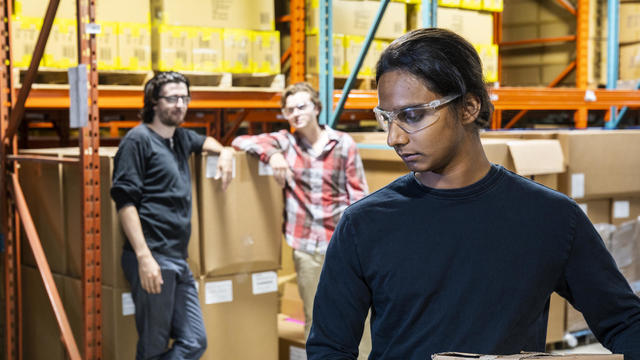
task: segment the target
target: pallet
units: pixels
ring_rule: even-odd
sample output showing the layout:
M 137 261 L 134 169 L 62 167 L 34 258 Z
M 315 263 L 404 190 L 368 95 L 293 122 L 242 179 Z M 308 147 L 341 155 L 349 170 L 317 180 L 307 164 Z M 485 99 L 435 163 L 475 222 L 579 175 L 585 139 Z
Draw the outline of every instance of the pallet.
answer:
M 377 86 L 376 82 L 374 77 L 364 76 L 358 76 L 354 82 L 351 88 L 353 90 L 376 90 Z M 338 90 L 343 89 L 349 77 L 343 76 L 334 76 L 334 89 Z M 318 75 L 307 75 L 306 78 L 307 82 L 311 83 L 315 88 L 319 88 L 319 80 Z
M 147 80 L 153 76 L 153 72 L 149 71 L 104 70 L 98 71 L 98 84 L 101 86 L 143 86 Z M 68 85 L 68 73 L 67 69 L 63 69 L 40 67 L 34 81 L 34 86 L 45 85 Z M 21 87 L 28 69 L 26 68 L 13 68 L 13 81 L 16 88 Z
M 245 74 L 221 73 L 182 72 L 189 80 L 191 86 L 199 89 L 228 90 L 257 90 L 282 91 L 285 86 L 285 79 L 283 74 Z

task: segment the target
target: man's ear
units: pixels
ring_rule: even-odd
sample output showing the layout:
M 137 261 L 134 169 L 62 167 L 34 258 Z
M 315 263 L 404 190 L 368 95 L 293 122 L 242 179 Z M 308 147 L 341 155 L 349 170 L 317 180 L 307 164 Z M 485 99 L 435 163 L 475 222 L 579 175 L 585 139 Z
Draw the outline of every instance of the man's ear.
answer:
M 479 115 L 481 107 L 481 104 L 477 96 L 468 93 L 464 96 L 462 110 L 462 121 L 464 125 L 471 124 L 476 120 Z

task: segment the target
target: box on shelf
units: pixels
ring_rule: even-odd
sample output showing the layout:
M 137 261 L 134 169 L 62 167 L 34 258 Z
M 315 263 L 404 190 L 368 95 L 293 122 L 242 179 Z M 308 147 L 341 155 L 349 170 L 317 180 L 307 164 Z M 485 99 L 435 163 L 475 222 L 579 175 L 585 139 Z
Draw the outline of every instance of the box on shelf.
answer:
M 482 9 L 483 0 L 461 0 L 460 5 L 461 8 L 473 10 L 478 10 Z
M 475 45 L 475 47 L 481 60 L 484 76 L 486 82 L 498 82 L 498 45 L 487 44 L 489 45 Z
M 380 5 L 379 2 L 367 1 L 333 0 L 333 32 L 340 34 L 366 36 L 371 25 L 377 14 Z M 406 18 L 406 5 L 399 3 L 389 3 L 376 32 L 375 38 L 384 39 L 394 39 L 405 33 L 407 27 Z M 319 24 L 319 0 L 306 0 L 306 31 L 308 35 L 318 34 Z
M 482 10 L 494 12 L 502 12 L 504 8 L 503 0 L 482 0 Z
M 283 314 L 278 314 L 279 359 L 280 360 L 306 359 L 306 342 L 304 332 L 304 322 L 293 319 Z
M 461 0 L 438 0 L 438 6 L 451 7 L 460 7 L 461 3 Z
M 493 17 L 491 13 L 464 9 L 449 8 L 443 7 L 439 7 L 437 13 L 437 27 L 444 28 L 453 31 L 460 35 L 473 44 L 493 44 Z
M 33 17 L 21 16 L 12 16 L 12 48 L 13 66 L 18 67 L 29 67 L 35 47 L 42 25 L 42 19 Z M 44 65 L 42 59 L 40 65 Z
M 197 72 L 222 72 L 223 56 L 224 51 L 223 46 L 223 29 L 200 27 L 194 27 L 189 30 L 192 32 L 193 50 L 193 70 Z
M 45 50 L 43 58 L 44 66 L 52 68 L 58 68 L 65 69 L 77 65 L 77 28 L 75 19 L 56 18 L 53 23 L 48 41 Z
M 619 225 L 636 219 L 640 216 L 640 197 L 634 196 L 630 196 L 628 197 L 616 197 L 611 199 L 611 203 L 610 214 L 611 219 L 610 223 L 615 225 Z
M 268 74 L 276 74 L 280 73 L 280 33 L 277 31 L 252 31 L 252 48 L 251 65 L 253 73 Z
M 256 157 L 243 153 L 237 153 L 234 166 L 235 176 L 227 190 L 223 191 L 219 180 L 213 179 L 216 171 L 217 156 L 205 155 L 196 157 L 196 174 L 198 189 L 198 202 L 200 218 L 200 238 L 203 274 L 209 276 L 269 270 L 279 268 L 280 264 L 280 248 L 282 236 L 283 199 L 282 191 L 269 172 L 270 168 L 262 164 Z
M 252 31 L 243 29 L 224 29 L 223 34 L 223 42 L 224 46 L 222 67 L 224 72 L 239 73 L 251 73 L 252 71 L 251 65 L 252 47 Z
M 337 76 L 346 74 L 345 65 L 345 36 L 341 34 L 337 34 L 333 34 L 332 48 L 333 58 L 333 73 Z M 318 74 L 319 48 L 319 36 L 315 35 L 307 35 L 305 48 L 306 56 L 306 65 L 305 65 L 307 73 L 314 74 Z
M 294 319 L 304 324 L 305 319 L 304 312 L 303 303 L 299 293 L 297 283 L 289 281 L 283 284 L 283 290 L 282 295 L 280 299 L 280 313 L 285 315 L 290 318 Z
M 119 52 L 118 41 L 118 22 L 110 22 L 104 21 L 97 23 L 100 25 L 101 29 L 100 33 L 96 35 L 97 41 L 97 61 L 99 70 L 113 70 L 118 69 L 118 56 Z
M 619 14 L 619 43 L 625 43 L 640 42 L 640 3 L 620 3 Z
M 594 224 L 611 224 L 611 199 L 597 199 L 593 200 L 582 201 L 578 203 L 579 207 L 588 215 L 590 221 Z
M 222 28 L 240 28 L 252 30 L 270 31 L 275 30 L 275 15 L 274 0 L 212 0 L 208 1 L 194 0 L 151 0 L 152 21 L 165 25 Z
M 180 26 L 161 25 L 153 25 L 151 36 L 152 44 L 151 48 L 152 54 L 152 69 L 159 71 L 189 71 L 193 70 L 193 43 L 190 31 L 188 27 Z
M 622 80 L 635 80 L 640 79 L 640 43 L 636 43 L 638 44 L 621 45 L 619 51 L 619 62 L 620 60 L 619 79 Z
M 103 359 L 107 360 L 130 359 L 135 358 L 138 338 L 135 322 L 135 308 L 129 289 L 115 288 L 108 286 L 102 286 L 102 327 Z
M 118 24 L 118 69 L 137 71 L 146 71 L 151 70 L 151 28 L 149 23 L 128 23 L 122 22 Z
M 275 271 L 257 273 L 244 273 L 218 277 L 204 278 L 199 280 L 199 294 L 207 335 L 208 349 L 201 359 L 210 360 L 237 359 L 255 359 L 276 360 L 278 356 L 278 342 L 277 313 L 278 307 L 277 284 L 277 276 Z
M 536 360 L 540 359 L 549 360 L 560 360 L 564 359 L 571 360 L 623 360 L 623 354 L 569 354 L 565 355 L 559 354 L 553 354 L 543 353 L 535 354 L 524 352 L 520 354 L 504 355 L 490 355 L 491 359 L 502 360 L 500 359 L 519 360 L 529 359 Z M 481 359 L 490 356 L 484 355 L 476 355 L 464 353 L 450 352 L 446 353 L 443 353 L 432 355 L 432 360 L 466 360 Z
M 566 303 L 565 299 L 560 296 L 556 293 L 552 293 L 550 300 L 549 315 L 548 319 L 546 343 L 553 343 L 562 341 L 565 333 L 565 323 Z
M 49 1 L 47 0 L 13 0 L 13 13 L 18 16 L 34 17 L 40 19 L 44 18 Z M 60 0 L 58 6 L 56 13 L 56 17 L 61 18 L 66 18 L 71 19 L 76 17 L 76 1 L 72 0 Z
M 345 35 L 345 61 L 346 73 L 348 74 L 355 69 L 356 63 L 364 44 L 365 38 L 364 36 L 350 35 Z M 358 73 L 359 76 L 372 76 L 372 69 L 369 63 L 368 65 L 365 58 L 362 64 L 360 69 Z

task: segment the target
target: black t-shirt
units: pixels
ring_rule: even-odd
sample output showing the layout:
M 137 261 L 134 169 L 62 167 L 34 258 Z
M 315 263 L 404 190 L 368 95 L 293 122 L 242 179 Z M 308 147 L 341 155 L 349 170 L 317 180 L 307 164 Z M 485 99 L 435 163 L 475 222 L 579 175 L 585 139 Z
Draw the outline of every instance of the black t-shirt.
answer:
M 452 351 L 486 354 L 511 354 L 523 351 L 544 351 L 550 294 L 555 290 L 581 311 L 600 342 L 614 352 L 625 353 L 625 360 L 640 360 L 640 302 L 618 270 L 600 237 L 577 204 L 565 196 L 494 165 L 482 180 L 465 188 L 446 190 L 428 188 L 417 181 L 410 173 L 349 207 L 344 214 L 330 242 L 315 299 L 313 323 L 307 349 L 309 359 L 355 359 L 365 317 L 371 306 L 372 359 L 429 359 L 433 353 Z
M 186 258 L 188 243 L 191 231 L 191 211 L 192 207 L 191 176 L 188 161 L 191 153 L 201 153 L 205 137 L 189 129 L 177 128 L 171 139 L 164 139 L 144 124 L 140 125 L 130 130 L 122 140 L 114 160 L 113 184 L 111 190 L 111 196 L 115 202 L 118 210 L 127 205 L 133 204 L 138 210 L 145 239 L 151 251 L 177 258 Z M 133 249 L 128 241 L 125 244 L 125 249 Z

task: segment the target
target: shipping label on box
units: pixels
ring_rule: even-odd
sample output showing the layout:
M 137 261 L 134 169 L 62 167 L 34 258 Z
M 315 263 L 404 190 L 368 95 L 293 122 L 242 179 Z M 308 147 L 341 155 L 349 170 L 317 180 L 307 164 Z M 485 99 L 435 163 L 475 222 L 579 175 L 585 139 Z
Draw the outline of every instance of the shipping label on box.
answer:
M 224 53 L 223 54 L 223 72 L 240 73 L 251 73 L 252 69 L 251 67 L 252 41 L 251 43 L 252 35 L 251 30 L 239 29 L 224 29 L 223 34 Z
M 154 70 L 165 71 L 191 71 L 193 68 L 192 45 L 192 37 L 189 28 L 181 26 L 158 25 L 153 27 L 152 34 L 152 62 Z
M 252 31 L 252 50 L 251 65 L 253 73 L 270 74 L 276 74 L 280 73 L 280 33 L 277 31 Z
M 146 71 L 151 70 L 151 28 L 149 23 L 118 23 L 118 68 L 123 70 Z
M 344 75 L 346 72 L 345 67 L 345 36 L 341 34 L 333 34 L 333 39 L 332 43 L 333 45 L 332 51 L 333 55 L 333 71 L 334 75 Z M 306 65 L 305 65 L 307 73 L 314 74 L 318 74 L 319 70 L 318 65 L 319 58 L 318 54 L 319 48 L 319 37 L 316 35 L 306 35 L 306 42 L 305 50 L 306 54 Z
M 42 18 L 29 17 L 23 16 L 12 16 L 12 48 L 13 66 L 18 67 L 29 67 L 35 47 L 42 25 Z M 44 65 L 42 59 L 40 65 Z
M 216 28 L 195 27 L 191 28 L 193 45 L 193 71 L 210 72 L 222 72 L 223 66 L 223 55 L 224 51 L 223 46 L 223 30 Z

